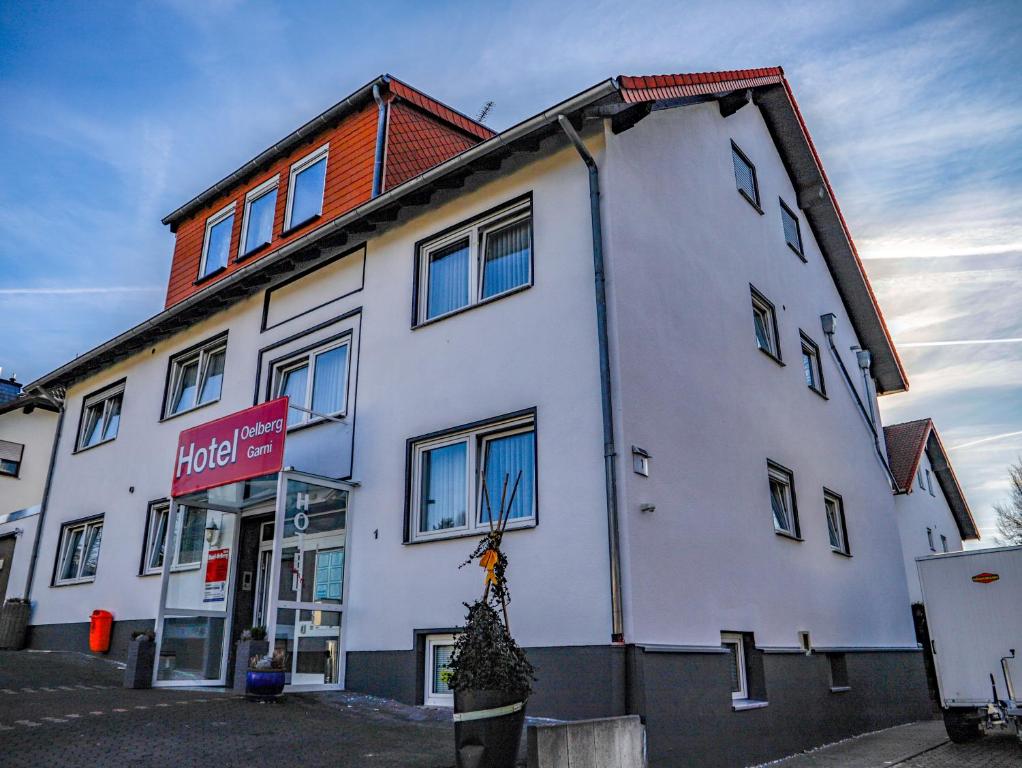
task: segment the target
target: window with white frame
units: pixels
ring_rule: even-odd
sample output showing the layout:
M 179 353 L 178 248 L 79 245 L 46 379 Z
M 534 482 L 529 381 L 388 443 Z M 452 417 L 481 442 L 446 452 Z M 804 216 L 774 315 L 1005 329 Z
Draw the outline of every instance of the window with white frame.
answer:
M 798 538 L 800 533 L 794 489 L 793 472 L 773 462 L 768 462 L 768 477 L 771 508 L 775 531 L 790 536 Z
M 231 204 L 209 218 L 206 223 L 202 255 L 200 264 L 199 279 L 206 277 L 226 267 L 229 259 L 231 237 L 233 229 L 235 203 Z
M 750 285 L 755 338 L 758 348 L 775 359 L 780 361 L 780 348 L 776 318 L 774 306 L 766 297 Z
M 737 701 L 749 699 L 748 684 L 748 675 L 744 647 L 744 639 L 742 635 L 737 633 L 721 633 L 721 644 L 729 653 L 729 659 L 731 694 L 731 699 Z
M 274 396 L 289 396 L 288 427 L 324 420 L 323 416 L 339 417 L 345 415 L 350 348 L 350 340 L 347 336 L 344 340 L 331 342 L 293 356 L 274 365 Z
M 118 434 L 124 389 L 124 383 L 88 397 L 84 401 L 80 429 L 76 445 L 76 451 L 114 440 Z
M 741 195 L 759 211 L 760 202 L 757 178 L 754 165 L 736 144 L 731 141 L 733 164 L 737 188 Z
M 421 323 L 446 315 L 469 306 L 493 299 L 532 284 L 532 226 L 531 203 L 530 199 L 514 203 L 495 212 L 484 215 L 428 241 L 417 248 L 418 269 L 416 322 Z
M 319 216 L 322 212 L 329 145 L 324 145 L 297 162 L 290 169 L 284 231 L 291 230 Z
M 801 258 L 805 260 L 799 222 L 797 215 L 781 199 L 780 204 L 783 231 L 787 245 Z
M 827 523 L 829 542 L 832 550 L 842 554 L 851 554 L 847 538 L 847 530 L 842 498 L 837 494 L 824 490 L 824 504 Z
M 936 552 L 936 549 L 934 539 L 934 534 L 932 528 L 928 528 L 926 529 L 928 544 L 930 551 Z
M 489 530 L 491 516 L 496 523 L 502 499 L 509 528 L 533 525 L 536 520 L 536 466 L 535 421 L 531 416 L 488 424 L 474 428 L 426 438 L 413 442 L 411 448 L 411 539 L 420 540 Z
M 949 551 L 947 535 L 940 535 L 941 544 L 942 550 L 945 554 Z
M 804 332 L 800 332 L 801 342 L 803 372 L 807 387 L 821 395 L 825 395 L 825 390 L 819 348 L 817 344 Z
M 926 484 L 928 491 L 931 496 L 935 496 L 931 470 L 927 468 L 925 471 Z
M 188 508 L 179 513 L 175 528 L 175 556 L 171 563 L 171 570 L 183 570 L 200 567 L 203 553 L 206 524 L 206 511 L 201 509 Z M 169 502 L 158 502 L 151 506 L 148 520 L 143 567 L 143 574 L 148 575 L 161 573 L 163 565 L 169 516 Z
M 919 488 L 923 490 L 926 488 L 925 483 L 923 472 L 923 468 L 919 467 L 917 474 L 917 480 Z
M 225 364 L 227 341 L 226 337 L 221 336 L 198 347 L 179 354 L 171 358 L 167 394 L 165 399 L 164 418 L 204 405 L 218 401 L 221 395 Z
M 103 518 L 99 517 L 86 521 L 67 524 L 62 526 L 55 581 L 56 585 L 72 584 L 93 581 L 97 572 L 103 529 Z
M 428 706 L 453 706 L 453 691 L 449 686 L 448 673 L 455 646 L 455 634 L 438 634 L 426 636 L 425 682 L 423 703 Z
M 16 442 L 5 440 L 0 440 L 0 475 L 4 475 L 15 477 L 19 475 L 23 455 L 24 445 Z
M 261 184 L 246 194 L 238 252 L 239 260 L 271 242 L 279 181 L 279 174 Z

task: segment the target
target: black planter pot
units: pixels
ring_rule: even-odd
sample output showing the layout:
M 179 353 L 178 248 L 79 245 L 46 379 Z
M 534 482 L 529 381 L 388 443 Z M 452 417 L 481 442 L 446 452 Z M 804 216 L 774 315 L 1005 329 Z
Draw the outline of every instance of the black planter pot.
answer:
M 515 768 L 525 717 L 525 702 L 519 697 L 495 690 L 455 691 L 454 703 L 455 723 L 456 757 L 457 768 Z
M 152 687 L 152 679 L 155 660 L 155 641 L 144 635 L 133 640 L 129 643 L 127 660 L 124 675 L 124 687 L 134 689 L 147 689 Z
M 0 649 L 7 650 L 20 650 L 24 648 L 27 636 L 28 624 L 31 609 L 29 603 L 20 601 L 10 600 L 0 606 Z

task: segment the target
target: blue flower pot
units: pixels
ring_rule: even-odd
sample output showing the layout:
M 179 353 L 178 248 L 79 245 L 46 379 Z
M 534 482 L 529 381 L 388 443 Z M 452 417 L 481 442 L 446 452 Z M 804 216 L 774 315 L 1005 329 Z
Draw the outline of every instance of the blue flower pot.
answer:
M 282 694 L 285 684 L 285 672 L 281 670 L 261 670 L 249 669 L 246 674 L 246 697 L 252 700 L 272 700 L 277 698 Z

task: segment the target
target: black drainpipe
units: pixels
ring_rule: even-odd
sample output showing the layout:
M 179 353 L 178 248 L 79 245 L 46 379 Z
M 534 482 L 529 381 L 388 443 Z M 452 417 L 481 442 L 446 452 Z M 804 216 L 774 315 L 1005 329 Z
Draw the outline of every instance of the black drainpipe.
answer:
M 29 565 L 24 597 L 31 604 L 31 592 L 33 584 L 43 530 L 55 465 L 66 410 L 62 402 L 59 412 L 45 485 L 36 527 L 36 532 Z M 52 400 L 48 393 L 46 393 L 47 399 Z
M 616 452 L 614 433 L 606 292 L 598 166 L 576 131 L 565 115 L 558 115 L 558 122 L 587 167 L 589 183 L 595 287 L 603 425 L 606 498 L 610 563 L 612 626 L 612 642 L 619 643 L 624 642 L 618 511 L 617 500 Z
M 379 84 L 374 84 L 372 90 L 373 97 L 378 107 L 378 118 L 371 197 L 376 198 L 382 191 L 382 179 L 385 133 L 387 114 L 387 103 L 381 96 Z

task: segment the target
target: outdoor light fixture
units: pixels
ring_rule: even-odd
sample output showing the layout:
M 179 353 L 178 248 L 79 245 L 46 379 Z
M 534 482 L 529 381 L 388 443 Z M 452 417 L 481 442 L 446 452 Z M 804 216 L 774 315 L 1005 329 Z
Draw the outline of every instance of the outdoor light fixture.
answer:
M 215 546 L 219 538 L 220 528 L 211 517 L 205 529 L 205 536 L 207 543 L 211 546 Z

